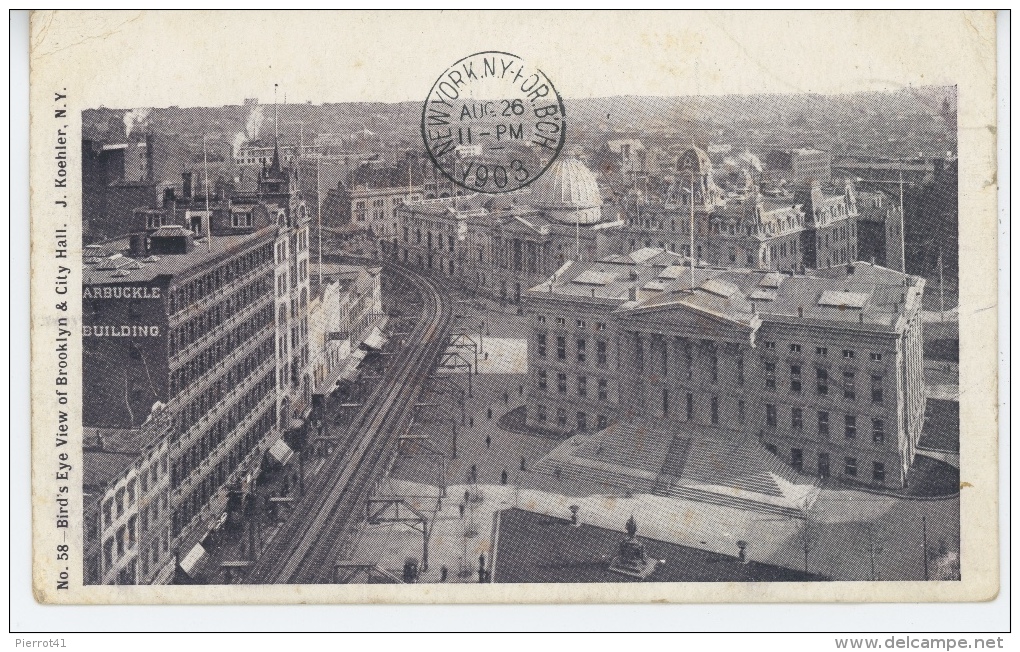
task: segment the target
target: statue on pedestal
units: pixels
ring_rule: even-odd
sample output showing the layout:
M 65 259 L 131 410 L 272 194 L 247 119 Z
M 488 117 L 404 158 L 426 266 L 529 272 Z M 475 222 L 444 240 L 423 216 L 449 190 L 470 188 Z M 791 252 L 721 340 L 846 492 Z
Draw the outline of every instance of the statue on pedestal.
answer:
M 645 551 L 643 543 L 636 537 L 637 525 L 635 518 L 632 514 L 625 525 L 628 537 L 619 542 L 617 555 L 613 559 L 608 570 L 644 580 L 653 572 L 657 564 L 656 560 L 649 559 Z

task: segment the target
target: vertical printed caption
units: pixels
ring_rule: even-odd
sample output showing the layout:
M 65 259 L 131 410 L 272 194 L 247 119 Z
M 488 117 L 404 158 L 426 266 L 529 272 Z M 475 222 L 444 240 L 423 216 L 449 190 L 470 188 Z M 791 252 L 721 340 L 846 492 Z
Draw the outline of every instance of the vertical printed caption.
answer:
M 53 284 L 55 307 L 54 319 L 48 321 L 54 341 L 56 375 L 53 379 L 56 405 L 53 413 L 56 417 L 54 437 L 56 493 L 53 522 L 59 533 L 53 553 L 57 562 L 55 584 L 57 590 L 68 590 L 70 579 L 70 545 L 67 534 L 71 519 L 70 499 L 73 494 L 71 484 L 74 469 L 69 461 L 68 444 L 70 432 L 69 416 L 70 390 L 75 384 L 70 382 L 68 371 L 73 343 L 68 301 L 69 288 L 68 281 L 72 272 L 68 246 L 68 231 L 65 214 L 65 221 L 53 220 L 59 227 L 54 229 L 52 254 L 58 263 Z M 67 96 L 65 87 L 62 92 L 54 92 L 54 119 L 58 121 L 55 128 L 53 185 L 55 192 L 54 203 L 60 211 L 66 212 L 68 207 L 68 151 Z

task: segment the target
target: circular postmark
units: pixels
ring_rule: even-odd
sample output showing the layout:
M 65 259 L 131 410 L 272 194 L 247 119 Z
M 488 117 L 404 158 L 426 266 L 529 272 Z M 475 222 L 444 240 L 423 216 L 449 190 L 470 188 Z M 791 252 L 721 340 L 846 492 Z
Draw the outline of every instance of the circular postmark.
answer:
M 475 53 L 458 61 L 445 70 L 434 83 L 422 109 L 421 129 L 423 141 L 433 163 L 452 182 L 472 192 L 495 194 L 511 192 L 527 186 L 540 176 L 558 156 L 564 144 L 566 128 L 563 102 L 552 83 L 544 73 L 512 53 L 494 51 Z

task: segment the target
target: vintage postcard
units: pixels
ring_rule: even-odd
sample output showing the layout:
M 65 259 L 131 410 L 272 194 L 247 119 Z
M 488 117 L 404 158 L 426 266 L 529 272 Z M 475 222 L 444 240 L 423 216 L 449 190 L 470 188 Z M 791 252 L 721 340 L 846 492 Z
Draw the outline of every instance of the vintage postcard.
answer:
M 33 576 L 36 599 L 45 603 L 300 603 L 981 601 L 998 593 L 995 15 L 983 12 L 95 12 L 55 11 L 32 15 L 31 49 Z

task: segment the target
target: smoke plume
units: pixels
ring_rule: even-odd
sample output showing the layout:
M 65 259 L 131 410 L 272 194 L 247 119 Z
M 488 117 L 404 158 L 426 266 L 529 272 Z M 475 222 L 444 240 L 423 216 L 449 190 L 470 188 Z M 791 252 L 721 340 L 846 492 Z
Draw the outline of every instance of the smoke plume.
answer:
M 138 109 L 133 109 L 126 112 L 123 117 L 123 121 L 125 126 L 125 136 L 130 138 L 134 126 L 143 123 L 150 113 L 151 109 L 147 108 L 140 108 Z

